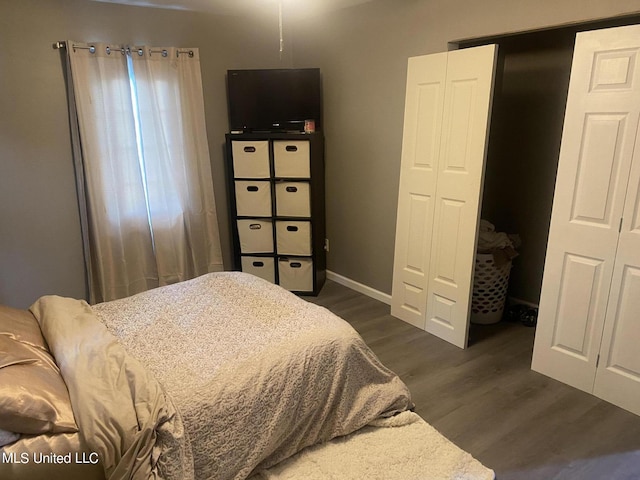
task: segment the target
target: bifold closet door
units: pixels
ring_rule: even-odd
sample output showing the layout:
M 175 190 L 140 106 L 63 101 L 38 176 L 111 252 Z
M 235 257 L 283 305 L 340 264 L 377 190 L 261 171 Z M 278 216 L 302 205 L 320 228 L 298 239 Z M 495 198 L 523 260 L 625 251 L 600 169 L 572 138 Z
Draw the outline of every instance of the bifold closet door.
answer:
M 462 348 L 466 348 L 476 239 L 496 57 L 496 45 L 488 45 L 409 59 L 396 235 L 392 299 L 392 314 Z
M 599 397 L 634 413 L 640 416 L 640 355 L 638 351 L 638 345 L 640 338 L 640 128 L 636 136 L 635 148 L 618 243 L 601 347 L 593 393 Z M 638 28 L 638 34 L 640 38 L 640 28 Z
M 640 357 L 637 353 L 637 341 L 640 336 L 639 298 L 640 294 L 640 262 L 638 258 L 640 225 L 637 201 L 639 149 L 637 137 L 640 112 L 640 27 L 633 26 L 579 33 L 576 38 L 550 228 L 532 365 L 533 369 L 587 392 L 593 392 L 596 373 L 605 370 L 606 381 L 627 389 L 629 400 L 640 406 Z M 604 386 L 597 395 L 607 398 Z
M 627 187 L 610 292 L 593 394 L 640 416 L 640 355 L 637 350 L 640 337 L 640 26 L 618 28 L 609 33 L 609 44 L 624 41 L 623 45 L 617 45 L 618 52 L 607 51 L 605 58 L 618 65 L 608 85 L 616 88 L 627 97 L 622 103 L 635 106 L 629 114 L 629 136 L 635 137 L 629 179 Z

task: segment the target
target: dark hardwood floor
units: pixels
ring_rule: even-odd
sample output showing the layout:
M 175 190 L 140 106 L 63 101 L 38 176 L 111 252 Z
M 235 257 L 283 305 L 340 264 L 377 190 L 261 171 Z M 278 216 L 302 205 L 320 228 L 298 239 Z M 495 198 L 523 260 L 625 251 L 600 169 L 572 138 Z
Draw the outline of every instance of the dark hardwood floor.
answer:
M 534 329 L 513 323 L 471 327 L 469 348 L 462 350 L 391 316 L 389 306 L 329 280 L 318 297 L 305 297 L 310 301 L 326 307 L 349 322 L 360 334 L 385 365 L 397 373 L 411 390 L 417 413 L 449 439 L 495 471 L 497 480 L 632 480 L 640 479 L 640 417 L 531 370 Z

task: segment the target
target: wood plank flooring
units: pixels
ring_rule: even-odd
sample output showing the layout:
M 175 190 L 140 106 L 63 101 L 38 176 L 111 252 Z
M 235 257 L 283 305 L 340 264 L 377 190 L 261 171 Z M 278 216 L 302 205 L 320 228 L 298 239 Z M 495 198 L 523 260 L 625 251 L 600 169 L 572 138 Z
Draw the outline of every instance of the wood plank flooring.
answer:
M 530 367 L 533 345 L 534 329 L 519 324 L 503 323 L 487 326 L 472 326 L 470 333 L 470 348 L 462 350 L 391 316 L 389 306 L 329 280 L 318 297 L 304 297 L 310 301 L 322 305 L 349 322 L 360 334 L 385 365 L 397 373 L 411 390 L 417 413 L 449 439 L 495 471 L 497 480 L 640 480 L 640 417 L 632 414 L 590 395 L 532 371 Z

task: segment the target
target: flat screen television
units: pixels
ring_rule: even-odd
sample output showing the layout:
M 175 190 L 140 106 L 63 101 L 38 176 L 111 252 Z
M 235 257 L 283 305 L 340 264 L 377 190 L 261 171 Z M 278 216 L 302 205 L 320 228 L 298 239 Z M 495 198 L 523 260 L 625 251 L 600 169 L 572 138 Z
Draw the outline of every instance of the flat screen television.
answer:
M 230 131 L 256 132 L 289 131 L 304 131 L 304 120 L 315 120 L 315 130 L 322 130 L 321 107 L 321 87 L 320 70 L 316 68 L 305 68 L 303 69 L 275 69 L 231 70 L 227 71 L 227 84 L 229 119 Z

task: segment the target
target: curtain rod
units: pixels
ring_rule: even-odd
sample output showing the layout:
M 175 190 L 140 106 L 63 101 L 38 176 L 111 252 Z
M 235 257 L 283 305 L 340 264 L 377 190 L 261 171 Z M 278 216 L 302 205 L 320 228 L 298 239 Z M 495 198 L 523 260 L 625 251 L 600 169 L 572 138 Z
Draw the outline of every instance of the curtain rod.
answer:
M 57 41 L 52 44 L 53 49 L 60 49 L 67 48 L 67 45 L 65 41 Z M 190 58 L 194 57 L 194 50 L 179 50 L 179 48 L 176 52 L 176 56 L 179 56 L 181 54 L 187 54 Z M 95 45 L 87 46 L 73 45 L 74 50 L 77 49 L 85 49 L 90 50 L 91 53 L 95 53 Z M 161 53 L 163 57 L 166 57 L 168 53 L 166 49 L 160 50 L 151 50 L 150 48 L 149 53 Z M 138 54 L 142 56 L 142 49 L 138 49 Z
M 67 45 L 65 41 L 57 41 L 52 44 L 53 49 L 62 49 L 67 47 Z M 75 49 L 85 49 L 90 50 L 92 54 L 96 51 L 94 46 L 85 46 L 73 45 L 74 50 Z

